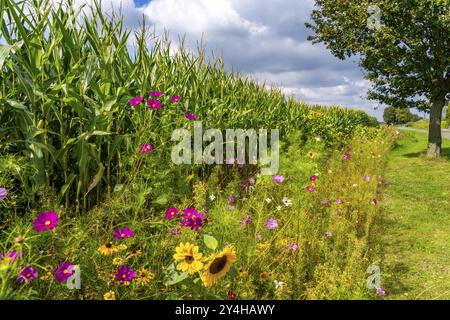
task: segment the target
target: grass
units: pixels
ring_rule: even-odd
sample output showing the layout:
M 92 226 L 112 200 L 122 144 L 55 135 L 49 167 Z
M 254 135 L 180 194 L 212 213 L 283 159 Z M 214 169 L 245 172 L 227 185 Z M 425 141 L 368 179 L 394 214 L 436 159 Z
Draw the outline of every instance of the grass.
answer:
M 429 120 L 423 119 L 416 122 L 410 123 L 406 126 L 414 129 L 427 130 L 428 130 L 429 126 Z M 441 126 L 442 124 L 442 130 L 445 131 L 450 131 L 450 123 L 449 123 L 445 120 L 443 120 Z
M 389 158 L 386 176 L 388 186 L 385 196 L 384 206 L 385 210 L 381 224 L 383 226 L 381 239 L 384 252 L 382 272 L 384 276 L 382 280 L 390 299 L 450 299 L 450 287 L 448 279 L 450 278 L 450 257 L 449 253 L 450 237 L 449 227 L 450 223 L 450 140 L 444 138 L 443 147 L 444 158 L 436 161 L 428 160 L 421 154 L 425 152 L 427 137 L 425 133 L 404 133 L 404 139 L 400 140 Z

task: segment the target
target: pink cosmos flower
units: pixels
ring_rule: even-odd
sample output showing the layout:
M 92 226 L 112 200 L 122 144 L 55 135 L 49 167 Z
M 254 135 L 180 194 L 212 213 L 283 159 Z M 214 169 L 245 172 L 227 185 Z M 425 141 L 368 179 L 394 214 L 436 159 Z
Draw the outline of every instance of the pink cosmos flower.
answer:
M 351 155 L 347 153 L 348 154 L 344 154 L 342 157 L 342 158 L 347 160 L 351 158 Z
M 324 236 L 328 238 L 332 237 L 332 232 L 328 231 L 327 230 L 324 234 Z
M 135 276 L 135 272 L 129 267 L 124 265 L 119 267 L 117 273 L 116 277 L 118 281 L 122 283 L 131 281 Z
M 137 96 L 139 97 L 133 98 L 130 100 L 130 105 L 133 107 L 137 105 L 138 105 L 143 102 L 143 98 L 141 96 Z
M 284 181 L 284 177 L 280 175 L 277 175 L 273 177 L 273 180 L 277 183 L 282 183 Z
M 248 183 L 252 185 L 255 184 L 255 180 L 252 176 L 251 178 L 249 178 L 248 182 L 250 182 Z
M 176 95 L 175 94 L 172 98 L 172 102 L 174 103 L 178 103 L 181 99 L 181 97 Z
M 343 200 L 339 199 L 336 199 L 335 202 L 337 204 L 343 204 Z
M 159 97 L 162 96 L 162 92 L 160 91 L 153 91 L 155 92 L 151 92 L 150 91 L 149 96 L 155 97 Z
M 182 226 L 191 228 L 191 229 L 196 231 L 202 226 L 203 222 L 203 214 L 199 212 L 196 211 L 195 208 L 188 208 L 184 210 L 183 211 L 183 215 Z
M 158 100 L 154 100 L 150 99 L 152 100 L 148 100 L 148 108 L 152 110 L 159 109 L 160 109 L 162 105 L 160 101 Z
M 272 218 L 268 218 L 266 222 L 266 226 L 269 230 L 273 230 L 277 228 L 278 227 L 278 223 L 277 223 L 276 219 Z
M 115 230 L 115 232 L 114 237 L 117 239 L 122 239 L 129 238 L 134 236 L 134 231 L 131 229 L 127 227 L 120 229 Z
M 318 176 L 314 175 L 310 177 L 310 181 L 314 183 L 315 182 L 317 181 L 317 177 Z
M 75 272 L 74 265 L 70 263 L 72 262 L 66 260 L 66 261 L 61 262 L 55 271 L 55 279 L 59 282 L 64 282 L 68 280 Z
M 178 213 L 178 209 L 177 208 L 173 208 L 171 207 L 166 210 L 166 218 L 170 220 L 176 217 Z
M 140 146 L 139 151 L 142 154 L 147 154 L 151 152 L 151 151 L 155 149 L 154 148 L 151 144 L 144 144 Z
M 371 180 L 371 177 L 367 175 L 365 177 L 364 175 L 364 180 L 368 182 Z
M 294 252 L 298 250 L 298 245 L 295 243 L 292 243 L 288 244 L 288 249 L 293 250 Z
M 1 189 L 0 187 L 0 200 L 5 200 L 7 197 L 7 191 L 6 189 L 2 187 Z
M 20 271 L 20 275 L 16 280 L 20 282 L 25 283 L 32 281 L 38 277 L 38 273 L 37 272 L 33 267 L 29 266 L 27 266 Z
M 189 120 L 193 120 L 197 119 L 197 115 L 192 113 L 189 113 L 184 116 Z
M 4 261 L 4 260 L 8 261 L 8 259 L 10 264 L 16 263 L 15 262 L 15 261 L 23 256 L 23 252 L 16 252 L 16 250 L 13 250 L 9 252 L 2 252 L 0 256 L 0 262 Z
M 315 191 L 315 187 L 313 186 L 309 186 L 306 188 L 308 192 L 314 192 Z
M 40 232 L 44 230 L 56 228 L 59 220 L 60 220 L 56 212 L 52 211 L 48 211 L 43 213 L 39 213 L 37 217 L 33 223 L 34 227 L 34 230 Z

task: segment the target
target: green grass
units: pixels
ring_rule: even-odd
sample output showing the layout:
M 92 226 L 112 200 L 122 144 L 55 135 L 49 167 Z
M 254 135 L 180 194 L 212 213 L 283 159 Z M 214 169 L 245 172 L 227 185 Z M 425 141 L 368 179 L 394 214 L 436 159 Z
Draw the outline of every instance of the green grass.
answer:
M 414 129 L 427 130 L 428 130 L 429 126 L 429 120 L 423 119 L 416 122 L 410 123 L 407 126 Z M 450 128 L 450 123 L 446 122 L 448 121 L 443 120 L 441 125 L 442 125 L 443 132 L 444 131 L 448 131 Z
M 382 270 L 382 282 L 390 299 L 450 299 L 450 285 L 448 280 L 450 276 L 450 256 L 448 252 L 450 241 L 450 190 L 449 186 L 450 176 L 450 140 L 444 139 L 443 150 L 444 155 L 443 159 L 436 161 L 428 160 L 421 154 L 425 152 L 427 137 L 425 133 L 405 133 L 404 139 L 400 140 L 397 146 L 390 156 L 386 173 L 387 189 L 385 196 L 385 210 L 382 223 L 382 244 L 384 252 L 384 260 Z

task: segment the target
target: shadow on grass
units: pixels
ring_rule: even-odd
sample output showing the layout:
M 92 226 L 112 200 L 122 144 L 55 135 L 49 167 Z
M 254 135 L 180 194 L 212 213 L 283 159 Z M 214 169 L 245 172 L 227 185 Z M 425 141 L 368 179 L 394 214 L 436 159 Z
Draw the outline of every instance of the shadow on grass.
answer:
M 424 151 L 420 152 L 404 154 L 403 156 L 410 158 L 412 158 L 425 157 L 426 151 L 425 149 Z M 450 161 L 450 148 L 443 148 L 441 151 L 441 157 L 444 159 L 448 159 L 446 160 Z

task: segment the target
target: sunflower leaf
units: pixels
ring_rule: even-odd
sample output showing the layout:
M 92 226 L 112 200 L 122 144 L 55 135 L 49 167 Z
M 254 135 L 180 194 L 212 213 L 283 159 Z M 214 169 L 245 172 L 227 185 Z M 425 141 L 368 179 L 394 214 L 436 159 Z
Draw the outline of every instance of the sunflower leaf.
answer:
M 208 235 L 204 235 L 204 242 L 207 247 L 212 250 L 214 250 L 216 249 L 218 245 L 218 241 L 212 236 Z

